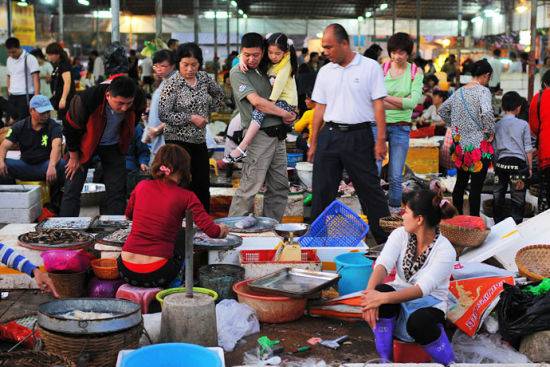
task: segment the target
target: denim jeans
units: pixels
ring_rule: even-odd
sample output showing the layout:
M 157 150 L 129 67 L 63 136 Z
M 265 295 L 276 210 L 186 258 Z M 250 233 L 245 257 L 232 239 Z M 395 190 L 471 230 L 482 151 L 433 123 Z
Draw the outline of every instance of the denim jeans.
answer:
M 38 164 L 29 164 L 21 160 L 8 158 L 9 159 L 4 160 L 8 170 L 8 174 L 11 179 L 25 181 L 46 181 L 46 175 L 48 167 L 50 161 L 48 160 Z M 65 161 L 61 159 L 56 166 L 57 179 L 54 183 L 50 185 L 50 202 L 58 207 L 61 201 L 61 191 L 65 178 Z
M 388 171 L 389 185 L 388 202 L 391 207 L 400 207 L 402 203 L 402 184 L 403 172 L 409 147 L 410 127 L 401 125 L 395 126 L 391 124 L 386 124 L 386 136 L 389 143 L 389 163 Z M 379 176 L 381 173 L 382 165 L 382 161 L 377 161 L 378 170 Z M 374 124 L 372 126 L 373 134 L 376 138 L 377 134 L 377 128 Z

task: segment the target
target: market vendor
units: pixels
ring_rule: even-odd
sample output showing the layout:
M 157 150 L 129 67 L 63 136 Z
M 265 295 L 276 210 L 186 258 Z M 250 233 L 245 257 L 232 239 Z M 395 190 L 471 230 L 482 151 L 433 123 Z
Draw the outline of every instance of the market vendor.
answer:
M 195 193 L 185 188 L 190 183 L 190 156 L 184 148 L 174 144 L 167 144 L 160 148 L 156 155 L 151 168 L 153 179 L 140 182 L 132 193 L 129 200 L 125 215 L 133 221 L 131 231 L 122 249 L 121 255 L 118 259 L 118 266 L 122 279 L 129 284 L 141 287 L 163 287 L 169 284 L 180 272 L 184 256 L 184 248 L 175 245 L 187 209 L 192 210 L 194 223 L 208 236 L 212 238 L 225 238 L 228 233 L 228 228 L 224 225 L 217 225 L 207 213 Z
M 54 297 L 59 298 L 59 295 L 52 281 L 49 277 L 47 273 L 42 272 L 37 266 L 32 263 L 24 256 L 19 254 L 9 247 L 1 243 L 0 244 L 0 263 L 10 268 L 24 273 L 35 279 L 36 282 L 39 288 L 43 291 L 51 293 Z
M 38 94 L 30 100 L 30 116 L 14 124 L 8 132 L 0 147 L 0 176 L 12 181 L 16 179 L 24 181 L 46 181 L 50 186 L 51 201 L 58 206 L 61 200 L 61 188 L 65 177 L 64 172 L 65 162 L 61 159 L 62 133 L 62 126 L 50 118 L 50 113 L 54 108 L 47 97 Z M 21 152 L 21 159 L 6 159 L 7 151 L 17 144 Z
M 446 200 L 442 200 L 441 194 L 422 189 L 407 196 L 403 225 L 391 233 L 378 259 L 362 299 L 363 316 L 374 332 L 376 349 L 382 359 L 388 362 L 392 360 L 393 341 L 394 337 L 407 342 L 415 342 L 423 346 L 434 362 L 447 365 L 454 361 L 454 354 L 451 345 L 443 328 L 446 313 L 449 282 L 453 265 L 457 255 L 450 241 L 440 234 L 438 225 L 440 220 L 453 216 L 457 210 Z M 395 267 L 397 271 L 395 281 L 384 285 L 384 279 Z

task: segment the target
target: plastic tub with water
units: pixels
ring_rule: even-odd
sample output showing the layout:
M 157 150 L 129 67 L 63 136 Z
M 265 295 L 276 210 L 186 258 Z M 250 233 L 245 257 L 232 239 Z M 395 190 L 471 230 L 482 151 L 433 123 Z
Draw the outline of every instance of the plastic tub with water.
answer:
M 204 347 L 198 345 L 182 343 L 166 343 L 153 345 L 141 348 L 130 353 L 123 359 L 122 367 L 148 367 L 152 366 L 161 367 L 222 367 L 221 361 L 218 355 L 214 352 Z

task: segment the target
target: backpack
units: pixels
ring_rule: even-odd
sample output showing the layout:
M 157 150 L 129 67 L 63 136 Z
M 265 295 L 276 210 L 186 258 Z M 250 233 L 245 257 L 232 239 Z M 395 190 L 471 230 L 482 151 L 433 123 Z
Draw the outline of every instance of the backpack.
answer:
M 388 61 L 383 64 L 383 74 L 385 78 L 389 72 L 391 65 L 391 61 Z M 412 63 L 411 66 L 411 80 L 414 81 L 414 79 L 418 70 L 418 66 L 414 63 Z

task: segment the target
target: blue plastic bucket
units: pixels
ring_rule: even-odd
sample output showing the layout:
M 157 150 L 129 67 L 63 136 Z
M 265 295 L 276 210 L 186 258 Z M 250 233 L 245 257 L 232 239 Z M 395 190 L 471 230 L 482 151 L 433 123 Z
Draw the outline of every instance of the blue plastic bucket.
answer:
M 365 290 L 372 272 L 373 261 L 365 256 L 365 253 L 355 252 L 341 254 L 335 257 L 335 262 L 337 271 L 341 278 L 338 283 L 338 287 L 340 296 L 359 291 Z
M 221 367 L 222 365 L 220 358 L 216 353 L 204 347 L 198 345 L 182 343 L 166 343 L 153 345 L 141 348 L 130 353 L 123 360 L 122 367 L 149 367 L 153 366 L 158 367 Z
M 290 167 L 295 168 L 297 163 L 303 161 L 303 153 L 288 153 L 287 156 L 287 166 Z

